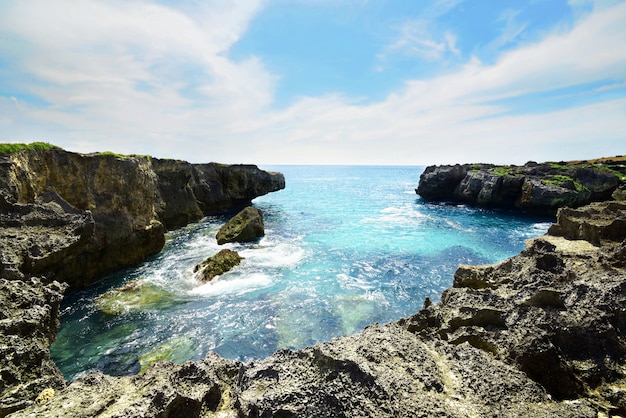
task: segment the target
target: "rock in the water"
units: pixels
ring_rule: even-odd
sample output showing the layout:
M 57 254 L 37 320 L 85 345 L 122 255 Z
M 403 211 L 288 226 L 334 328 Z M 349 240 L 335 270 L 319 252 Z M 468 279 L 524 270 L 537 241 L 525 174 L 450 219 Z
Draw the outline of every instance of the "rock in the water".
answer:
M 222 249 L 216 254 L 208 258 L 201 263 L 195 266 L 194 272 L 199 272 L 199 280 L 203 282 L 207 282 L 219 275 L 226 273 L 234 267 L 240 264 L 240 263 L 243 258 L 235 251 L 227 249 Z
M 265 235 L 263 217 L 261 211 L 251 206 L 248 206 L 228 221 L 225 225 L 221 227 L 216 236 L 217 242 L 220 245 L 231 242 L 246 242 L 254 240 Z
M 109 291 L 101 295 L 94 300 L 95 305 L 104 313 L 110 315 L 117 315 L 133 311 L 137 311 L 169 307 L 179 303 L 175 295 L 152 284 L 147 283 L 140 279 L 136 279 Z

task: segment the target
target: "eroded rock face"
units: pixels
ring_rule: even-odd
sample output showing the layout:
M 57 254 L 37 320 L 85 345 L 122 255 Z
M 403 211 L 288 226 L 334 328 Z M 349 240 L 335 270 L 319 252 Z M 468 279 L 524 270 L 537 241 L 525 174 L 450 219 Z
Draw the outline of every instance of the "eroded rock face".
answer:
M 59 390 L 66 386 L 64 378 L 50 357 L 49 347 L 55 339 L 60 325 L 59 318 L 59 304 L 66 286 L 55 282 L 47 283 L 37 278 L 26 280 L 8 280 L 0 277 L 0 417 L 33 404 L 40 393 L 48 388 Z
M 610 411 L 626 414 L 626 377 L 624 370 L 626 355 L 626 240 L 626 233 L 618 219 L 624 217 L 624 205 L 611 202 L 590 205 L 575 211 L 564 209 L 559 212 L 558 223 L 550 229 L 551 235 L 530 240 L 527 249 L 517 256 L 496 265 L 484 266 L 461 266 L 455 274 L 454 287 L 445 291 L 439 304 L 427 307 L 414 316 L 402 322 L 407 329 L 425 338 L 437 337 L 454 345 L 468 343 L 521 370 L 544 387 L 554 399 L 590 398 Z M 582 234 L 585 225 L 593 225 L 598 228 Z
M 64 245 L 69 248 L 64 252 L 32 246 L 36 262 L 34 267 L 29 267 L 30 259 L 12 262 L 22 274 L 35 274 L 54 275 L 57 280 L 69 283 L 72 289 L 79 289 L 87 286 L 106 274 L 138 263 L 163 249 L 165 228 L 175 228 L 197 220 L 206 215 L 249 204 L 255 197 L 286 187 L 283 174 L 265 172 L 252 165 L 192 164 L 182 161 L 153 159 L 146 157 L 121 157 L 107 154 L 87 155 L 52 149 L 22 151 L 0 157 L 0 215 L 11 217 L 14 223 L 25 217 L 23 206 L 48 203 L 48 215 L 37 215 L 42 219 L 41 228 L 56 227 L 70 216 L 85 218 L 92 228 L 75 228 L 67 233 L 80 236 L 80 244 Z M 1 254 L 3 259 L 25 258 L 11 251 L 15 241 L 22 241 L 26 239 L 21 232 L 8 237 Z M 57 232 L 43 230 L 38 235 L 57 243 Z M 63 220 L 53 220 L 57 213 Z
M 607 200 L 619 195 L 626 187 L 626 183 L 622 179 L 626 173 L 626 168 L 623 161 L 608 161 L 594 162 L 527 163 L 523 166 L 498 166 L 487 164 L 471 164 L 448 166 L 428 166 L 422 174 L 416 192 L 427 201 L 437 201 L 465 203 L 479 206 L 522 210 L 533 213 L 553 215 L 559 207 L 578 207 L 594 201 Z
M 163 200 L 163 205 L 158 208 L 158 215 L 168 229 L 173 229 L 197 220 L 206 214 L 222 212 L 228 210 L 249 205 L 254 198 L 285 188 L 285 180 L 283 174 L 259 170 L 255 165 L 226 165 L 214 163 L 204 164 L 191 164 L 184 161 L 172 160 L 152 159 L 152 164 L 158 177 L 159 192 Z
M 263 217 L 261 211 L 253 207 L 248 206 L 232 218 L 224 225 L 220 228 L 216 236 L 217 242 L 220 245 L 231 242 L 245 242 L 252 241 L 265 235 Z
M 227 249 L 223 249 L 216 254 L 208 258 L 201 263 L 195 266 L 194 272 L 199 272 L 199 280 L 202 282 L 207 282 L 219 275 L 226 273 L 239 264 L 243 258 L 235 251 Z

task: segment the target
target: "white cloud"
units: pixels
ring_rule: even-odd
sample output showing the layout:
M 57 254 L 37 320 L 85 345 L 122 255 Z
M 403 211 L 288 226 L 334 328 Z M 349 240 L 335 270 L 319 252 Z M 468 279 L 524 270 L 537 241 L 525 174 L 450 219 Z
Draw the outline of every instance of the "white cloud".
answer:
M 289 108 L 278 110 L 271 107 L 276 79 L 256 56 L 237 62 L 228 57 L 229 48 L 241 37 L 260 6 L 248 0 L 206 3 L 198 10 L 196 2 L 174 8 L 134 2 L 84 0 L 80 2 L 35 0 L 4 3 L 0 16 L 0 40 L 12 39 L 12 43 L 0 43 L 0 54 L 11 57 L 16 82 L 27 97 L 37 97 L 41 104 L 17 97 L 0 98 L 0 140 L 47 140 L 76 151 L 107 149 L 200 161 L 279 163 L 350 163 L 409 164 L 470 161 L 523 162 L 527 160 L 585 158 L 609 153 L 623 146 L 626 129 L 626 99 L 600 100 L 562 110 L 515 114 L 501 100 L 601 81 L 607 85 L 596 90 L 618 88 L 626 82 L 626 50 L 622 47 L 626 34 L 626 3 L 604 8 L 582 18 L 570 31 L 552 34 L 540 41 L 511 50 L 489 65 L 473 59 L 456 72 L 424 80 L 412 80 L 380 102 L 367 104 L 339 94 L 302 98 Z M 413 20 L 400 30 L 394 48 L 430 59 L 459 53 L 453 33 L 441 33 L 434 39 L 423 22 Z M 438 14 L 459 2 L 438 2 Z

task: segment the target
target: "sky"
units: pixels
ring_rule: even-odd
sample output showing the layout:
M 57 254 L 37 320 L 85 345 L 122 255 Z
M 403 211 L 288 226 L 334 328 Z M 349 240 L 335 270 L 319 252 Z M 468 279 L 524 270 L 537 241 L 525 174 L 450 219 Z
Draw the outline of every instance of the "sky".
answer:
M 582 159 L 626 154 L 626 1 L 600 0 L 93 0 L 1 0 L 0 5 L 0 142 L 49 142 L 75 152 L 109 151 L 201 162 L 272 164 L 336 164 L 415 165 L 484 162 L 504 164 Z

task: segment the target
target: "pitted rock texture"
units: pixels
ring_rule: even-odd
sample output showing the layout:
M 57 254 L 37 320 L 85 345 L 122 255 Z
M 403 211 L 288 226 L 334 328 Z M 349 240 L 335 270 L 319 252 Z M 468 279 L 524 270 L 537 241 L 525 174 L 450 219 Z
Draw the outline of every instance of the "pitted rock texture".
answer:
M 499 166 L 488 164 L 470 164 L 447 166 L 428 166 L 422 174 L 416 191 L 425 201 L 462 203 L 485 207 L 522 210 L 533 213 L 554 215 L 561 206 L 577 207 L 596 201 L 603 201 L 613 198 L 619 200 L 626 189 L 626 165 L 622 159 L 616 157 L 615 161 L 607 158 L 601 161 L 581 162 L 538 163 L 530 162 L 523 166 Z
M 63 376 L 50 358 L 49 347 L 56 338 L 59 327 L 59 304 L 66 286 L 55 282 L 47 283 L 37 278 L 26 280 L 8 280 L 1 277 L 0 282 L 0 417 L 32 405 L 40 393 L 47 388 L 58 389 L 65 387 Z
M 561 400 L 587 398 L 611 413 L 626 414 L 626 234 L 620 222 L 610 222 L 624 216 L 624 205 L 613 202 L 591 204 L 576 211 L 560 210 L 557 224 L 550 231 L 558 230 L 560 236 L 548 235 L 528 241 L 528 248 L 519 255 L 496 265 L 482 266 L 461 266 L 455 274 L 454 287 L 445 291 L 439 304 L 429 306 L 402 322 L 407 329 L 426 338 L 437 337 L 454 345 L 468 343 L 521 370 L 544 387 L 553 398 Z M 601 233 L 580 234 L 583 225 L 599 225 Z M 579 239 L 589 237 L 593 242 Z

